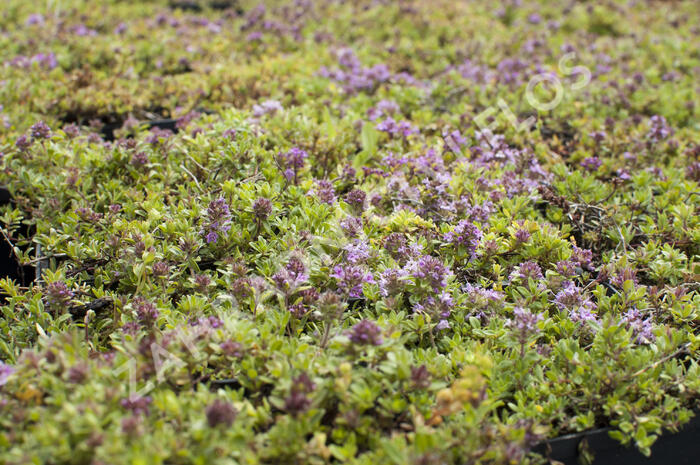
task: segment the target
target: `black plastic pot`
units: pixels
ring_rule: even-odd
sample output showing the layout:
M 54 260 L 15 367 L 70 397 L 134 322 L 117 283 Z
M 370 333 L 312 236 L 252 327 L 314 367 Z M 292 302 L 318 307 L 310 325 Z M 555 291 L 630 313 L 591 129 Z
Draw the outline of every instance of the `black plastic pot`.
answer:
M 8 243 L 8 239 L 4 235 L 0 237 L 0 278 L 11 278 L 23 286 L 27 286 L 35 280 L 35 275 L 36 271 L 34 266 L 28 265 L 22 267 L 14 255 L 12 246 Z M 8 189 L 0 186 L 0 206 L 7 205 L 12 203 L 12 198 Z M 28 231 L 25 225 L 21 227 L 21 234 L 26 235 Z
M 567 435 L 547 441 L 536 446 L 533 450 L 549 458 L 567 465 L 579 465 L 584 462 L 578 460 L 583 457 L 582 451 L 587 450 L 593 455 L 592 465 L 692 465 L 700 463 L 700 416 L 696 416 L 677 433 L 667 433 L 658 438 L 652 447 L 650 457 L 645 457 L 634 446 L 626 447 L 609 437 L 610 427 L 577 434 Z
M 208 2 L 201 0 L 172 0 L 169 4 L 170 8 L 175 9 L 179 9 L 184 11 L 201 12 L 205 5 L 214 10 L 219 10 L 236 9 L 237 13 L 240 8 L 237 0 L 212 0 Z
M 209 3 L 209 7 L 214 10 L 223 10 L 234 9 L 239 15 L 244 13 L 243 9 L 239 5 L 237 0 L 211 0 Z
M 185 11 L 199 12 L 202 10 L 202 6 L 196 1 L 178 0 L 174 0 L 169 3 L 170 8 L 175 9 L 179 9 Z
M 177 124 L 178 120 L 176 119 L 162 119 L 158 120 L 152 120 L 141 122 L 150 129 L 155 127 L 166 130 L 170 130 L 174 133 L 178 132 Z M 114 132 L 122 127 L 123 123 L 110 123 L 102 126 L 101 131 L 102 137 L 107 141 L 114 141 L 115 139 Z
M 172 131 L 174 133 L 178 132 L 177 123 L 179 119 L 162 119 L 160 120 L 153 120 L 145 122 L 150 129 L 156 127 L 160 129 Z

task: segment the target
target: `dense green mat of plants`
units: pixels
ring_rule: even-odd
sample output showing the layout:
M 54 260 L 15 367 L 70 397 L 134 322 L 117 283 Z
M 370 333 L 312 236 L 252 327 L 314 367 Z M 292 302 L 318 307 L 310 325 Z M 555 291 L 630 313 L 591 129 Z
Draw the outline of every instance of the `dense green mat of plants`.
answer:
M 0 464 L 486 464 L 547 463 L 530 448 L 549 437 L 611 425 L 616 438 L 648 454 L 656 438 L 687 423 L 700 398 L 700 215 L 700 14 L 695 1 L 341 1 L 299 0 L 295 2 L 4 0 L 0 18 L 0 185 L 10 190 L 14 202 L 0 207 L 1 239 L 14 246 L 14 260 L 41 269 L 35 282 L 0 281 Z

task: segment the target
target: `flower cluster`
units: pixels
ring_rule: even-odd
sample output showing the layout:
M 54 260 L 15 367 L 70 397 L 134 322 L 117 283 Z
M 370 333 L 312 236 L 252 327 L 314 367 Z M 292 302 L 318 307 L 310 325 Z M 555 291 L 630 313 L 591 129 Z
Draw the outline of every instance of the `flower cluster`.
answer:
M 568 311 L 571 319 L 576 322 L 581 322 L 596 321 L 597 317 L 593 311 L 596 307 L 589 297 L 584 294 L 583 290 L 578 287 L 571 281 L 566 281 L 559 292 L 555 295 L 554 302 L 557 307 L 561 310 Z
M 206 408 L 205 413 L 209 427 L 214 428 L 220 425 L 226 427 L 230 427 L 235 420 L 238 413 L 236 409 L 227 401 L 221 399 L 217 399 Z
M 227 233 L 230 229 L 231 225 L 231 215 L 228 203 L 226 201 L 223 197 L 220 197 L 210 202 L 207 211 L 207 221 L 205 227 L 205 238 L 208 243 L 216 243 L 222 235 Z
M 353 51 L 349 49 L 343 49 L 338 52 L 338 63 L 341 67 L 334 69 L 329 69 L 323 66 L 319 71 L 320 75 L 342 84 L 346 92 L 351 94 L 363 91 L 369 91 L 373 90 L 380 84 L 388 81 L 393 76 L 385 64 L 379 64 L 369 67 L 362 67 L 359 59 Z
M 362 345 L 373 345 L 377 346 L 382 344 L 383 341 L 381 328 L 377 324 L 370 320 L 363 320 L 354 325 L 350 331 L 349 338 L 353 344 Z
M 306 373 L 303 372 L 293 379 L 291 388 L 289 394 L 284 401 L 284 410 L 293 415 L 297 415 L 306 411 L 311 405 L 311 399 L 307 396 L 314 390 L 316 386 Z
M 48 284 L 46 290 L 47 300 L 50 307 L 57 309 L 64 307 L 69 304 L 74 295 L 72 291 L 68 287 L 64 281 L 56 281 Z
M 350 264 L 338 265 L 333 268 L 333 271 L 330 276 L 335 279 L 339 290 L 351 298 L 361 298 L 363 295 L 363 283 L 373 283 L 374 281 L 372 274 L 361 267 L 361 266 Z
M 654 341 L 655 337 L 653 333 L 653 327 L 651 322 L 651 318 L 644 318 L 639 310 L 635 308 L 632 308 L 623 315 L 622 320 L 632 331 L 635 337 L 637 342 L 641 344 L 650 343 Z
M 385 132 L 392 136 L 400 136 L 406 138 L 413 134 L 419 131 L 408 121 L 404 121 L 396 122 L 392 117 L 388 117 L 376 125 L 376 129 L 380 131 Z
M 297 184 L 299 171 L 304 167 L 305 161 L 308 157 L 308 153 L 305 151 L 295 147 L 294 147 L 286 152 L 280 152 L 279 157 L 283 164 L 284 168 L 284 175 L 287 180 Z
M 543 320 L 543 315 L 533 313 L 521 307 L 517 307 L 513 309 L 514 318 L 511 323 L 511 325 L 518 334 L 519 340 L 523 343 L 533 334 L 537 331 L 537 324 Z
M 444 235 L 444 240 L 458 247 L 464 247 L 466 250 L 468 255 L 473 258 L 475 255 L 477 246 L 482 237 L 482 232 L 470 220 L 461 220 L 454 228 L 454 229 Z

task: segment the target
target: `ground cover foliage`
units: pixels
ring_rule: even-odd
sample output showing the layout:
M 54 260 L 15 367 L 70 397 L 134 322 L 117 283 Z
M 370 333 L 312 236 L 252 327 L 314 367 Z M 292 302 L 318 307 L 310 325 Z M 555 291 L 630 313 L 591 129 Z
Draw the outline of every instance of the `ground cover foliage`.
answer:
M 463 464 L 548 463 L 530 448 L 549 437 L 611 425 L 615 438 L 646 453 L 660 433 L 675 431 L 691 418 L 699 396 L 700 240 L 699 16 L 695 1 L 552 2 L 548 1 L 291 1 L 5 1 L 0 16 L 0 180 L 14 200 L 0 209 L 4 242 L 12 244 L 14 259 L 42 270 L 34 283 L 1 280 L 0 363 L 0 462 L 10 464 L 324 464 Z

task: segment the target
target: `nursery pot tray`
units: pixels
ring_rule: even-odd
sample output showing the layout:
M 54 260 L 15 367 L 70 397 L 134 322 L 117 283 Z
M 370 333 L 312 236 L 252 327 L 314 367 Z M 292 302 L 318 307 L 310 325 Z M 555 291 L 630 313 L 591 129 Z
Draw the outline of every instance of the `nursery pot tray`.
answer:
M 651 457 L 646 457 L 633 446 L 624 446 L 614 439 L 610 438 L 609 433 L 613 428 L 604 428 L 559 437 L 537 445 L 533 450 L 549 458 L 567 465 L 580 465 L 581 449 L 587 449 L 593 456 L 593 465 L 692 465 L 699 463 L 700 451 L 700 416 L 696 415 L 677 433 L 666 433 L 659 437 L 651 448 Z

